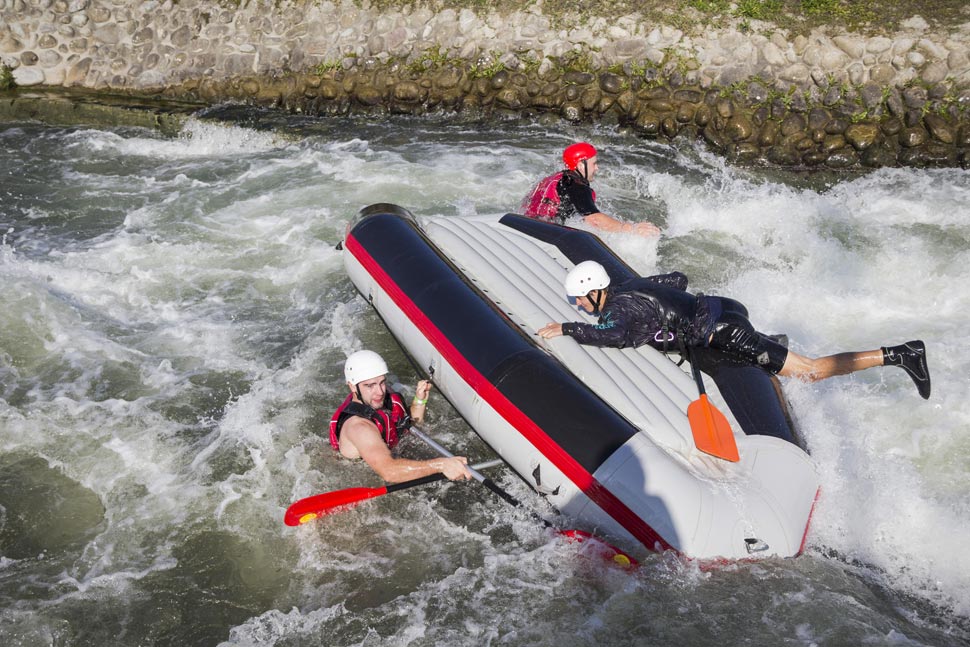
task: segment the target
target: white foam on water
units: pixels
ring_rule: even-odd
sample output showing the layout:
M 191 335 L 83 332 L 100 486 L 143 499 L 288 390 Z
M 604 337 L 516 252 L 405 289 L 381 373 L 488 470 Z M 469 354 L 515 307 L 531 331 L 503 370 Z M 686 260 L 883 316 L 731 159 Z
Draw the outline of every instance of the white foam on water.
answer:
M 315 610 L 308 613 L 301 613 L 298 609 L 294 608 L 285 613 L 277 609 L 270 610 L 242 625 L 231 628 L 228 641 L 219 643 L 219 647 L 271 647 L 283 640 L 288 640 L 296 636 L 311 635 L 323 632 L 327 625 L 345 616 L 347 612 L 340 604 L 328 608 Z
M 149 157 L 154 159 L 223 158 L 238 154 L 250 155 L 277 149 L 288 145 L 287 140 L 276 133 L 261 132 L 248 128 L 188 118 L 178 136 L 170 139 L 153 137 L 127 136 L 108 131 L 82 131 L 75 135 L 73 143 L 68 144 L 68 148 L 78 146 L 96 153 L 106 153 L 136 157 Z
M 325 211 L 292 199 L 293 209 L 280 209 L 284 197 L 242 196 L 230 209 L 176 213 L 179 201 L 195 202 L 193 194 L 212 192 L 211 185 L 177 173 L 171 181 L 154 183 L 157 190 L 171 192 L 134 210 L 128 226 L 85 245 L 60 248 L 43 258 L 26 258 L 7 243 L 0 250 L 0 279 L 19 296 L 5 302 L 4 314 L 34 346 L 19 352 L 16 375 L 27 389 L 29 415 L 3 405 L 0 445 L 8 451 L 34 451 L 99 496 L 106 508 L 106 527 L 65 579 L 51 584 L 87 594 L 113 580 L 141 579 L 145 572 L 172 568 L 171 550 L 181 542 L 182 525 L 214 517 L 234 524 L 233 509 L 269 490 L 275 465 L 266 465 L 281 430 L 271 422 L 256 423 L 288 387 L 253 347 L 261 337 L 280 331 L 280 322 L 330 307 L 323 298 L 330 275 L 339 267 L 331 243 L 319 237 L 320 225 L 329 226 Z M 170 158 L 232 155 L 268 151 L 272 142 L 248 135 L 232 146 L 242 129 L 191 126 L 190 138 L 210 140 L 166 142 L 82 131 L 76 138 L 121 155 Z M 206 420 L 176 422 L 156 410 L 194 397 L 192 380 L 216 371 L 249 376 L 255 386 L 229 405 L 214 432 L 205 433 Z M 194 459 L 202 453 L 224 462 L 249 461 L 252 467 L 208 483 L 217 465 L 199 469 Z M 111 370 L 123 373 L 110 378 L 122 392 L 106 400 L 100 394 Z M 254 306 L 269 315 L 266 321 L 252 314 Z M 287 414 L 281 421 L 297 427 L 297 418 Z M 92 191 L 103 191 L 103 184 L 94 180 Z

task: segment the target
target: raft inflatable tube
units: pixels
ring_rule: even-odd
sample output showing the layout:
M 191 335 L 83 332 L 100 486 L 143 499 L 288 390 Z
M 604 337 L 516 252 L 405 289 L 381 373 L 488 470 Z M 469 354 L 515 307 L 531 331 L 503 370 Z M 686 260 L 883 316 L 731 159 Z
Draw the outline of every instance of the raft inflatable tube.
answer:
M 578 262 L 593 259 L 603 264 L 615 282 L 635 276 L 631 269 L 593 234 L 511 214 L 500 217 L 416 217 L 397 205 L 377 204 L 364 208 L 350 224 L 342 248 L 346 271 L 359 292 L 373 305 L 399 343 L 431 377 L 438 388 L 477 433 L 525 481 L 571 521 L 627 543 L 635 541 L 652 551 L 672 550 L 695 559 L 739 559 L 797 555 L 802 549 L 820 482 L 813 460 L 796 442 L 777 382 L 760 370 L 738 367 L 710 352 L 698 361 L 713 378 L 735 417 L 734 430 L 741 460 L 735 464 L 701 453 L 695 448 L 686 412 L 698 395 L 692 378 L 677 362 L 649 347 L 618 349 L 582 346 L 566 336 L 544 341 L 535 332 L 547 322 L 579 320 L 583 317 L 565 298 L 562 287 L 565 274 Z

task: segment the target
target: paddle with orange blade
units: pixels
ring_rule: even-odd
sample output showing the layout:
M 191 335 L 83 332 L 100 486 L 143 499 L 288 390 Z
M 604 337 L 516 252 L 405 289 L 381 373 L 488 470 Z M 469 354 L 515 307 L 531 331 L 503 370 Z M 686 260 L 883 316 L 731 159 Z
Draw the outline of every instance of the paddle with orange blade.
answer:
M 420 478 L 379 487 L 354 487 L 320 494 L 304 498 L 290 505 L 284 514 L 284 523 L 289 526 L 296 526 L 355 505 L 366 500 L 394 492 L 435 482 L 447 478 L 441 472 Z M 469 469 L 484 469 L 502 464 L 503 460 L 497 459 L 472 466 Z
M 695 362 L 692 351 L 688 348 L 689 360 L 692 372 L 699 391 L 699 398 L 690 404 L 687 411 L 688 418 L 696 447 L 700 450 L 716 457 L 732 462 L 738 462 L 740 458 L 733 432 L 726 417 L 715 407 L 708 400 L 700 371 Z

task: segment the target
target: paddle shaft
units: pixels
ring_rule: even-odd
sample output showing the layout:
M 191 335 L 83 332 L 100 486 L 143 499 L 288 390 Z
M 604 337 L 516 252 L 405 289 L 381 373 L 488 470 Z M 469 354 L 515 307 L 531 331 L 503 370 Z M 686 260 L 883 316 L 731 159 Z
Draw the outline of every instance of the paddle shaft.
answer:
M 416 425 L 411 425 L 410 429 L 412 433 L 444 457 L 454 457 L 454 454 L 445 448 L 419 429 Z M 486 478 L 472 466 L 469 466 L 469 470 L 475 479 L 481 482 Z
M 693 352 L 688 345 L 687 350 L 689 363 L 691 367 L 692 373 L 698 389 L 699 395 L 706 395 L 703 379 L 699 368 L 696 363 Z
M 446 479 L 446 476 L 441 472 L 398 483 L 389 484 L 384 487 L 385 493 L 390 493 Z M 477 470 L 485 469 L 500 465 L 505 462 L 500 459 L 493 459 L 493 460 L 482 462 L 468 467 L 470 472 L 479 479 L 486 478 Z
M 491 479 L 478 472 L 474 467 L 470 467 L 469 469 L 473 477 L 494 493 L 511 505 L 515 507 L 519 507 L 523 504 L 517 499 L 502 488 Z M 415 435 L 443 456 L 448 457 L 454 456 L 451 452 L 435 441 L 415 426 L 411 425 L 411 430 Z M 547 527 L 553 527 L 550 522 L 534 512 L 530 511 L 531 515 L 542 523 Z

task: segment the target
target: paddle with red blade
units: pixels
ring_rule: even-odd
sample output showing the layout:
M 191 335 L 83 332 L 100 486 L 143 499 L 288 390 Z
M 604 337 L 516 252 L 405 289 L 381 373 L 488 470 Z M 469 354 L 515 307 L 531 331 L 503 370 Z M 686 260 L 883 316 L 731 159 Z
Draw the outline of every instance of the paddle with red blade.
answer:
M 411 480 L 379 487 L 355 487 L 319 494 L 301 499 L 289 506 L 284 515 L 284 523 L 289 526 L 296 526 L 357 504 L 366 500 L 394 492 L 446 479 L 443 473 L 437 473 Z M 469 467 L 471 470 L 484 469 L 502 464 L 501 459 L 497 459 Z
M 738 462 L 740 458 L 733 432 L 726 417 L 715 407 L 708 400 L 700 371 L 695 362 L 692 351 L 688 348 L 689 360 L 692 372 L 699 391 L 699 398 L 690 404 L 687 411 L 688 418 L 696 447 L 701 451 L 730 462 Z

